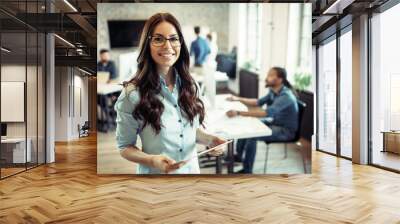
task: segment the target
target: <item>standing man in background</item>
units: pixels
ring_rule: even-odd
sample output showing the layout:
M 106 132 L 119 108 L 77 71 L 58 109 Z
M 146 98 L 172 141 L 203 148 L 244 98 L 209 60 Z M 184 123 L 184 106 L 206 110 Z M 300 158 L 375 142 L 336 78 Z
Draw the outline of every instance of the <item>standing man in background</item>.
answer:
M 194 29 L 194 31 L 197 37 L 191 44 L 190 51 L 190 55 L 194 55 L 195 59 L 195 63 L 194 66 L 197 67 L 202 67 L 206 60 L 208 54 L 212 53 L 211 52 L 210 48 L 207 41 L 204 38 L 200 37 L 200 27 L 198 26 L 197 25 Z
M 210 33 L 206 36 L 208 44 L 210 48 L 210 53 L 207 58 L 207 62 L 211 65 L 214 65 L 216 68 L 216 58 L 218 51 L 218 47 L 215 40 L 213 38 L 212 34 Z

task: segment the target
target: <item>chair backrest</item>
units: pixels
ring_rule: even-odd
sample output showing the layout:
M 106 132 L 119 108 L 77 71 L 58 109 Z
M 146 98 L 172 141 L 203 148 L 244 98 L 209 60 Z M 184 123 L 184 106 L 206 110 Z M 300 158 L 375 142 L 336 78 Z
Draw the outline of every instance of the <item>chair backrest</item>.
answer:
M 293 140 L 298 141 L 300 138 L 301 131 L 303 116 L 306 106 L 306 103 L 300 100 L 297 100 L 298 108 L 299 111 L 298 116 L 298 128 L 296 132 L 295 139 Z
M 90 127 L 90 125 L 89 121 L 85 121 L 84 126 L 83 124 L 82 129 L 89 129 Z
M 259 76 L 257 73 L 250 71 L 246 69 L 240 69 L 239 76 L 239 96 L 249 98 L 258 98 L 259 90 Z
M 229 56 L 230 55 L 223 54 L 219 54 L 216 56 L 217 66 L 216 70 L 222 72 L 227 73 L 228 77 L 232 79 L 232 78 L 236 78 L 236 61 Z

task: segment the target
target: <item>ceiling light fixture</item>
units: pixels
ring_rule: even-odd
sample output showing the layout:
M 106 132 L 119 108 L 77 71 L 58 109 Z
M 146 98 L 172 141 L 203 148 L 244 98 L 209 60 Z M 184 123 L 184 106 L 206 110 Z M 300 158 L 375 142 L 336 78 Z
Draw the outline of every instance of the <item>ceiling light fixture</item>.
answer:
M 84 73 L 90 76 L 93 75 L 87 71 L 84 70 L 78 67 L 79 70 Z
M 68 5 L 73 11 L 78 12 L 78 10 L 69 2 L 67 1 L 69 0 L 64 0 L 64 3 Z
M 326 8 L 322 14 L 326 15 L 327 14 L 342 14 L 344 9 L 350 5 L 355 1 L 353 0 L 337 0 L 331 4 L 327 9 Z
M 10 53 L 12 51 L 6 48 L 2 47 L 1 46 L 1 51 L 3 51 L 7 53 Z
M 75 48 L 75 45 L 74 45 L 65 39 L 60 36 L 56 34 L 53 35 L 68 45 L 74 48 Z

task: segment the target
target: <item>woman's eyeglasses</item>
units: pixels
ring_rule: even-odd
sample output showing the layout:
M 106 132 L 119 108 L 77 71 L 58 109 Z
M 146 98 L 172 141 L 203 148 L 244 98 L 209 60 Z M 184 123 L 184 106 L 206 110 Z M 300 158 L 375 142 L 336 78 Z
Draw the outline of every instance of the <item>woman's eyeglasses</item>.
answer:
M 151 44 L 156 47 L 160 47 L 165 45 L 166 41 L 169 41 L 172 47 L 179 47 L 181 45 L 181 41 L 179 37 L 178 36 L 174 36 L 169 38 L 164 38 L 166 37 L 159 35 L 155 35 L 157 36 L 149 36 L 150 41 L 151 39 Z

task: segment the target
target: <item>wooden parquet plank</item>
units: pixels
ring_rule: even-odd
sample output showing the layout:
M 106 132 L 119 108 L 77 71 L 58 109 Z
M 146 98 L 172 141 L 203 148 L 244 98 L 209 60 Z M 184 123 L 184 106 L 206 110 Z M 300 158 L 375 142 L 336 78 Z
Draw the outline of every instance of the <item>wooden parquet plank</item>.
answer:
M 313 152 L 313 174 L 309 175 L 230 176 L 220 177 L 191 176 L 143 177 L 127 175 L 96 175 L 96 137 L 92 136 L 75 142 L 57 144 L 56 153 L 56 163 L 39 167 L 1 181 L 0 182 L 0 223 L 119 223 L 283 223 L 400 223 L 400 175 L 368 166 L 355 165 L 348 161 L 317 152 Z

